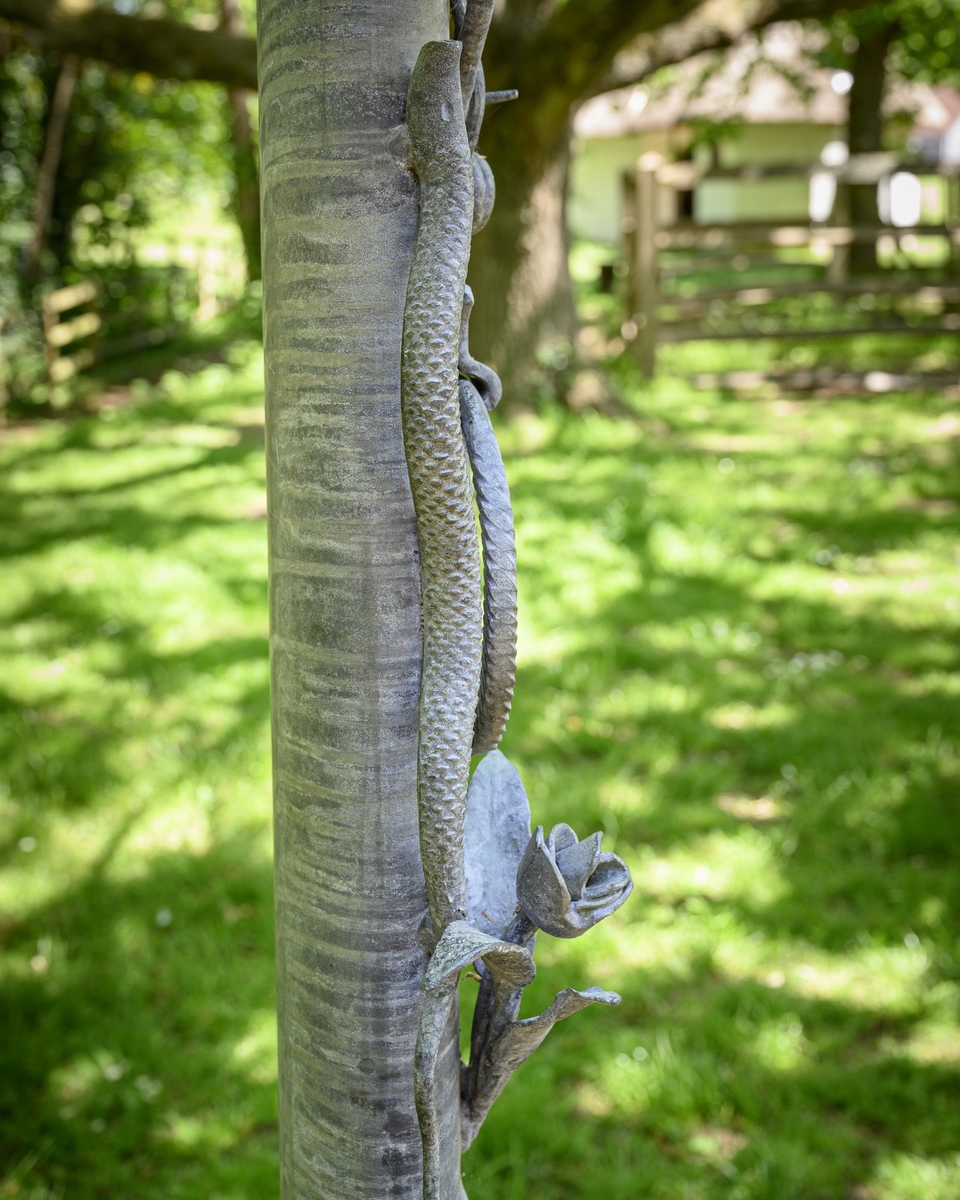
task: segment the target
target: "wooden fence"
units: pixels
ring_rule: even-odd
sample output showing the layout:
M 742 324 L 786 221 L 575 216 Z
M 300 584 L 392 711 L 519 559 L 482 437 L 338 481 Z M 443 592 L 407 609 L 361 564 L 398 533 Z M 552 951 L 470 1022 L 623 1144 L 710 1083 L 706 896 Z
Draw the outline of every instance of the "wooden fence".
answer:
M 960 194 L 957 177 L 945 175 L 948 213 L 944 223 L 898 227 L 883 225 L 852 227 L 848 222 L 796 224 L 758 222 L 695 224 L 691 219 L 663 221 L 663 213 L 678 208 L 670 193 L 689 191 L 705 178 L 755 180 L 762 177 L 823 173 L 823 166 L 702 172 L 691 163 L 662 164 L 647 154 L 623 179 L 622 204 L 623 257 L 625 268 L 625 319 L 621 330 L 647 377 L 655 375 L 658 344 L 691 340 L 830 337 L 877 332 L 931 332 L 960 330 Z M 892 239 L 901 247 L 918 244 L 918 239 L 936 239 L 947 246 L 947 264 L 938 266 L 935 279 L 921 267 L 887 277 L 849 278 L 848 248 L 856 242 L 875 242 L 882 238 Z M 856 157 L 836 172 L 838 199 L 833 211 L 845 211 L 844 189 L 852 184 L 875 183 L 897 167 L 889 154 Z M 841 306 L 815 314 L 827 320 L 797 320 L 796 311 L 786 316 L 777 305 L 801 295 L 859 302 L 856 320 Z M 735 274 L 751 273 L 751 280 L 707 289 L 678 286 L 711 267 Z M 758 281 L 757 274 L 773 267 L 773 281 Z M 783 251 L 808 251 L 788 262 Z M 791 271 L 808 277 L 784 283 Z M 887 313 L 877 313 L 879 296 Z
M 206 323 L 239 295 L 243 283 L 242 264 L 222 248 L 204 244 L 166 243 L 134 251 L 128 246 L 99 248 L 104 254 L 86 264 L 90 278 L 44 295 L 41 312 L 48 377 L 52 383 L 61 383 L 100 361 L 162 344 L 182 330 L 187 319 Z M 121 310 L 110 304 L 110 288 L 118 286 L 131 297 L 132 304 Z M 136 291 L 149 277 L 155 301 L 149 309 Z

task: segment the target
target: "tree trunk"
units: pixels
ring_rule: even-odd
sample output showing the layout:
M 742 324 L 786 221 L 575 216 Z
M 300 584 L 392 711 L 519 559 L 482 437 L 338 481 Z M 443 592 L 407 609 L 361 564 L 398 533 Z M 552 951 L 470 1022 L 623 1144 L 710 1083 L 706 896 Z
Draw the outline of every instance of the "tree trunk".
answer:
M 504 126 L 503 141 L 485 146 L 497 185 L 497 201 L 487 227 L 476 237 L 470 268 L 470 282 L 478 299 L 471 321 L 471 336 L 480 357 L 494 366 L 504 381 L 504 407 L 529 404 L 549 386 L 537 368 L 538 349 L 559 363 L 574 354 L 577 324 L 568 262 L 569 244 L 565 202 L 569 157 L 569 141 L 563 138 L 557 156 L 540 171 L 531 171 L 511 145 L 513 130 L 507 121 L 498 122 L 495 114 L 491 123 Z
M 470 270 L 478 300 L 471 328 L 480 356 L 494 363 L 503 378 L 505 403 L 530 401 L 535 393 L 536 357 L 539 347 L 574 353 L 576 322 L 567 260 L 568 238 L 564 210 L 572 105 L 597 91 L 619 52 L 640 34 L 680 20 L 696 7 L 698 0 L 650 0 L 641 6 L 633 0 L 579 0 L 575 3 L 544 4 L 537 0 L 503 0 L 498 4 L 488 43 L 487 87 L 491 89 L 518 88 L 520 98 L 509 106 L 509 116 L 496 114 L 484 126 L 479 149 L 488 157 L 496 182 L 498 200 L 489 223 L 475 241 Z
M 271 616 L 282 1196 L 287 1200 L 420 1200 L 423 1185 L 421 1140 L 414 1100 L 413 1063 L 427 953 L 420 935 L 427 907 L 418 836 L 417 787 L 418 700 L 421 660 L 418 542 L 400 422 L 400 359 L 404 298 L 418 218 L 418 194 L 399 133 L 412 66 L 423 43 L 449 36 L 443 0 L 380 0 L 375 6 L 260 0 L 259 47 Z M 451 1023 L 440 1060 L 441 1111 L 451 1117 L 443 1133 L 443 1199 L 460 1195 L 458 1141 L 459 1052 Z
M 227 102 L 230 111 L 235 183 L 234 209 L 244 248 L 248 280 L 252 281 L 261 279 L 261 231 L 259 186 L 256 157 L 248 106 L 248 91 L 244 89 L 228 89 Z
M 853 81 L 849 101 L 849 149 L 851 154 L 875 153 L 883 150 L 883 120 L 882 105 L 886 79 L 886 60 L 890 44 L 897 31 L 897 24 L 892 22 L 862 30 L 852 64 Z M 850 216 L 853 227 L 874 226 L 879 222 L 876 184 L 852 184 L 849 190 Z M 852 243 L 850 255 L 850 267 L 853 274 L 871 273 L 877 269 L 876 238 Z
M 248 106 L 249 91 L 242 88 L 227 88 L 227 99 L 233 147 L 233 161 L 235 185 L 234 208 L 243 244 L 249 281 L 261 279 L 261 233 L 259 188 L 256 155 Z M 236 36 L 242 35 L 242 18 L 237 0 L 221 0 L 221 26 L 226 32 Z
M 51 99 L 42 154 L 38 170 L 37 189 L 32 235 L 25 249 L 24 273 L 27 280 L 34 280 L 39 269 L 42 255 L 47 243 L 53 209 L 57 175 L 59 170 L 68 116 L 79 74 L 80 60 L 76 55 L 67 54 L 62 59 Z

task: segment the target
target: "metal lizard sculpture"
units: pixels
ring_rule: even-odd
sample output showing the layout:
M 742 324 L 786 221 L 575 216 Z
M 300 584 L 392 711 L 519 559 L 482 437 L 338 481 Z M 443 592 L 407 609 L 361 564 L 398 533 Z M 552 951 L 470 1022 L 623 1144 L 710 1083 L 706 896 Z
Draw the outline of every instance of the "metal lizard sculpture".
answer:
M 411 166 L 420 184 L 420 214 L 404 314 L 401 378 L 403 436 L 417 522 L 421 578 L 423 655 L 419 713 L 418 798 L 420 841 L 434 947 L 424 982 L 424 997 L 415 1058 L 415 1096 L 424 1152 L 424 1200 L 454 1200 L 442 1194 L 440 1121 L 435 1066 L 462 968 L 475 963 L 482 979 L 472 1037 L 471 1062 L 463 1067 L 461 1085 L 461 1143 L 469 1144 L 510 1074 L 539 1045 L 555 1021 L 592 1002 L 620 1003 L 614 992 L 565 990 L 541 1017 L 517 1021 L 521 991 L 535 977 L 532 949 L 536 928 L 574 937 L 622 904 L 632 887 L 627 868 L 616 856 L 600 852 L 599 833 L 581 843 L 566 825 L 531 837 L 526 796 L 513 766 L 495 749 L 506 726 L 513 695 L 516 649 L 516 567 L 512 515 L 504 467 L 488 415 L 502 394 L 498 375 L 469 354 L 468 325 L 473 298 L 465 283 L 472 234 L 486 223 L 494 201 L 493 173 L 475 149 L 486 104 L 515 97 L 515 92 L 486 94 L 480 60 L 494 0 L 451 0 L 454 39 L 424 45 L 409 84 L 406 121 Z M 472 754 L 487 756 L 469 781 Z M 480 520 L 482 551 L 477 538 L 474 498 Z

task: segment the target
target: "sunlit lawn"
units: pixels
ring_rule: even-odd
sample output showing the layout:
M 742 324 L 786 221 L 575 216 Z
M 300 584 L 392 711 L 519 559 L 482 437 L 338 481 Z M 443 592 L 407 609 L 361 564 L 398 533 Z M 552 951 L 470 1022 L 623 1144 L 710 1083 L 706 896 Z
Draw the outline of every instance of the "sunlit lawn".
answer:
M 624 994 L 619 1010 L 588 1010 L 559 1027 L 508 1088 L 464 1163 L 470 1200 L 956 1200 L 960 1195 L 960 995 L 958 563 L 960 423 L 952 402 L 931 394 L 823 401 L 769 395 L 745 400 L 665 380 L 643 390 L 623 363 L 616 376 L 633 411 L 618 418 L 554 412 L 500 423 L 515 496 L 521 565 L 522 649 L 515 713 L 504 745 L 525 776 L 537 821 L 602 829 L 636 872 L 635 898 L 605 926 L 573 944 L 542 939 L 526 1012 L 537 1012 L 560 986 L 601 984 Z M 1 433 L 0 750 L 3 760 L 0 931 L 0 1196 L 256 1200 L 277 1195 L 267 720 L 266 609 L 259 368 L 252 345 L 239 345 L 230 363 L 134 389 L 96 417 L 12 428 Z

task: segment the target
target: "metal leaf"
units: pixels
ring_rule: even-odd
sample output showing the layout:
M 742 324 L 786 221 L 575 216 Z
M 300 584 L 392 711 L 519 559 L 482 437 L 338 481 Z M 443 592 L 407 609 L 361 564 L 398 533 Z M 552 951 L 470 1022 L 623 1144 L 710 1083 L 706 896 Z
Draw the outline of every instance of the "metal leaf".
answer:
M 464 829 L 464 842 L 468 919 L 475 928 L 496 937 L 502 937 L 511 923 L 517 904 L 516 881 L 518 868 L 530 838 L 530 812 L 525 790 L 515 767 L 500 751 L 493 750 L 483 758 L 472 777 L 468 793 Z
M 535 977 L 536 969 L 530 951 L 516 944 L 505 942 L 475 929 L 468 922 L 458 921 L 452 923 L 446 928 L 433 954 L 424 979 L 424 990 L 431 991 L 439 987 L 458 971 L 481 958 L 496 979 L 517 988 L 525 987 Z
M 548 1009 L 538 1016 L 514 1023 L 507 1028 L 492 1048 L 491 1057 L 498 1072 L 512 1073 L 537 1049 L 557 1021 L 561 1020 L 594 1003 L 616 1006 L 622 1002 L 619 994 L 596 987 L 591 987 L 582 991 L 570 988 L 562 990 Z
M 464 1150 L 473 1142 L 490 1108 L 503 1089 L 512 1074 L 540 1045 L 556 1022 L 593 1003 L 616 1005 L 622 1001 L 619 994 L 592 987 L 582 991 L 566 989 L 558 994 L 554 1002 L 545 1012 L 534 1018 L 511 1022 L 484 1052 L 473 1076 L 475 1089 L 464 1095 L 461 1113 L 461 1145 Z

